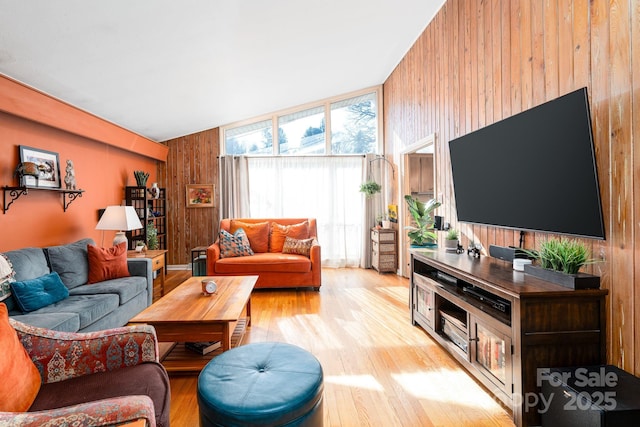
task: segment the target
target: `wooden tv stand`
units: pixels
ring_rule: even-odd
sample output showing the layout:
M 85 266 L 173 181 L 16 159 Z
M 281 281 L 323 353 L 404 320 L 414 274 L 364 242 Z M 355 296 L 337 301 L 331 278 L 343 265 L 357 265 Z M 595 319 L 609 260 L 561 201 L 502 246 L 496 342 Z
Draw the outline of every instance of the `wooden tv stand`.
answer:
M 512 410 L 514 422 L 518 426 L 540 425 L 540 413 L 532 404 L 541 394 L 541 388 L 537 384 L 538 368 L 595 365 L 606 364 L 606 331 L 605 298 L 609 291 L 603 289 L 571 290 L 512 269 L 512 263 L 489 257 L 475 258 L 466 254 L 447 253 L 441 250 L 426 251 L 412 250 L 411 257 L 410 304 L 412 324 L 420 326 L 441 345 L 496 397 Z

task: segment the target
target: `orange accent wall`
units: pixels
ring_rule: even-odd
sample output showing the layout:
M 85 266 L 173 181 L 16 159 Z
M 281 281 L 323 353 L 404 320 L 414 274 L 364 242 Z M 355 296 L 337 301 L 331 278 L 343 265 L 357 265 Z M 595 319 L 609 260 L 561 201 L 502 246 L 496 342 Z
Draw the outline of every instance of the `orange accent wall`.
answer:
M 84 124 L 93 123 L 87 130 L 93 138 L 78 135 L 73 128 L 68 131 L 64 127 L 73 125 L 74 117 L 84 120 L 86 113 L 50 98 L 54 102 L 32 103 L 28 109 L 22 104 L 16 114 L 12 114 L 4 92 L 0 90 L 0 103 L 4 112 L 0 112 L 0 186 L 14 186 L 19 184 L 13 173 L 19 161 L 19 144 L 55 152 L 59 154 L 61 178 L 65 175 L 64 169 L 67 158 L 73 160 L 78 187 L 86 191 L 72 203 L 65 213 L 63 209 L 62 194 L 58 192 L 34 190 L 16 200 L 5 213 L 0 213 L 0 252 L 30 246 L 46 246 L 71 242 L 86 237 L 92 238 L 102 247 L 103 232 L 95 230 L 98 218 L 98 210 L 112 204 L 121 204 L 124 196 L 124 186 L 135 185 L 133 170 L 144 170 L 150 173 L 149 184 L 156 181 L 158 162 L 138 147 L 135 153 L 121 147 L 127 146 L 126 141 L 139 140 L 140 136 L 93 116 Z M 63 129 L 27 119 L 25 115 L 42 115 L 42 109 L 46 109 L 46 116 L 55 117 L 58 110 L 66 117 L 65 121 L 56 123 Z M 39 97 L 44 95 L 20 85 L 24 96 L 31 100 L 34 91 Z M 104 236 L 104 246 L 110 246 L 115 232 L 105 231 Z M 97 142 L 105 138 L 112 143 Z
M 8 78 L 0 76 L 0 110 L 7 113 L 56 128 L 133 152 L 139 153 L 157 160 L 166 161 L 168 148 L 163 145 L 72 106 Z

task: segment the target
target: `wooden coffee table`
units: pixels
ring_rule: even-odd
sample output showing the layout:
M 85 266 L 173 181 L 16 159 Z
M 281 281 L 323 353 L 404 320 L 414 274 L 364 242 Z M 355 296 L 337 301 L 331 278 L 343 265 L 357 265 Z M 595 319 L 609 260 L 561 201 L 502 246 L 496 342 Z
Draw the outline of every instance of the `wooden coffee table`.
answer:
M 222 341 L 221 351 L 225 351 L 240 344 L 247 326 L 250 326 L 251 307 L 249 298 L 259 276 L 230 276 L 202 277 L 191 277 L 130 320 L 130 324 L 149 324 L 154 326 L 161 346 L 161 360 L 167 371 L 179 372 L 200 371 L 217 352 L 202 356 L 185 349 L 183 343 L 187 341 Z M 218 286 L 217 294 L 209 296 L 203 296 L 201 282 L 204 278 L 214 280 Z

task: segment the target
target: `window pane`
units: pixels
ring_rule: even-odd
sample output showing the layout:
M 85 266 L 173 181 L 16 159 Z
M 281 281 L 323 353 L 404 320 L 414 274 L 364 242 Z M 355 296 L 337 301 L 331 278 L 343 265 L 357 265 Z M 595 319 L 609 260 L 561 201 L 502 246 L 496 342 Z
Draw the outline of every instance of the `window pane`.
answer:
M 376 92 L 338 102 L 331 104 L 331 148 L 332 154 L 358 154 L 373 153 L 377 152 L 378 143 L 377 139 L 378 131 L 377 126 L 378 122 L 377 117 L 377 109 L 378 111 Z
M 272 120 L 266 120 L 259 122 L 226 130 L 225 133 L 225 154 L 229 155 L 250 154 L 262 154 L 273 155 Z
M 279 150 L 280 154 L 325 154 L 325 128 L 324 107 L 318 107 L 278 117 L 279 135 Z

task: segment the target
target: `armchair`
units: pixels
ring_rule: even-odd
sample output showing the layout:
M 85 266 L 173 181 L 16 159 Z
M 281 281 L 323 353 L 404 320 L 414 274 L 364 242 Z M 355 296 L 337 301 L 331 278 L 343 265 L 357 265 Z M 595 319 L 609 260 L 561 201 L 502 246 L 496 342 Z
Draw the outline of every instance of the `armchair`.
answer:
M 117 426 L 129 424 L 139 426 L 169 426 L 170 388 L 167 373 L 159 362 L 157 339 L 153 327 L 146 325 L 129 326 L 88 333 L 59 332 L 27 325 L 8 317 L 5 304 L 0 305 L 0 332 L 4 341 L 14 331 L 28 356 L 39 373 L 40 379 L 39 389 L 27 411 L 8 412 L 4 406 L 0 409 L 0 426 L 19 426 L 68 425 L 81 426 Z M 0 385 L 0 395 L 11 393 L 12 384 Z M 2 380 L 11 381 L 12 377 L 24 382 L 19 373 Z M 29 373 L 25 372 L 23 377 L 28 378 Z

